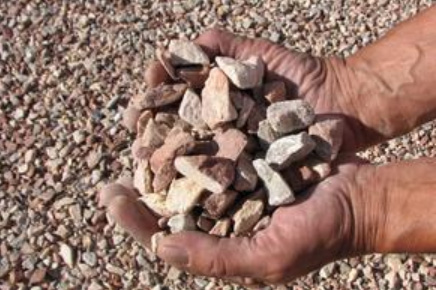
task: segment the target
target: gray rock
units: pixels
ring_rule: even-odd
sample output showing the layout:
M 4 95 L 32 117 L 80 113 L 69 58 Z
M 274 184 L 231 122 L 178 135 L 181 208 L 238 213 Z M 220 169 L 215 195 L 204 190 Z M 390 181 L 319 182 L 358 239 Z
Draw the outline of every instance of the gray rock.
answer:
M 313 109 L 310 104 L 303 100 L 291 100 L 289 101 L 277 102 L 270 105 L 267 109 L 267 118 L 273 129 L 278 132 L 283 133 L 288 133 L 307 128 L 314 122 L 315 118 L 315 113 Z
M 257 56 L 253 56 L 245 60 L 240 61 L 229 57 L 216 57 L 215 60 L 219 68 L 221 68 L 226 75 L 227 75 L 234 85 L 241 89 L 248 89 L 257 87 L 261 85 L 264 73 L 264 64 L 261 58 Z
M 206 124 L 201 115 L 202 105 L 200 97 L 191 89 L 187 89 L 184 95 L 178 111 L 179 116 L 185 121 L 191 125 L 196 128 L 205 128 Z
M 201 48 L 201 47 L 193 42 L 184 40 L 171 40 L 168 49 L 170 53 L 171 57 L 171 63 L 176 66 L 182 66 L 199 64 L 200 65 L 209 65 L 210 61 L 207 55 Z

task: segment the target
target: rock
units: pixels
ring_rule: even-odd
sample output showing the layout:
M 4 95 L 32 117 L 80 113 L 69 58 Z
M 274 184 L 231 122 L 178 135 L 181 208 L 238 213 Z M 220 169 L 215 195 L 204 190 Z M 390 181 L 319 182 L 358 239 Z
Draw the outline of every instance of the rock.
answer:
M 231 128 L 224 131 L 217 131 L 213 139 L 218 146 L 218 151 L 215 156 L 226 158 L 235 161 L 237 160 L 247 144 L 247 139 L 246 135 L 239 130 Z
M 168 235 L 166 232 L 162 231 L 160 232 L 156 232 L 156 233 L 152 235 L 151 240 L 151 251 L 156 254 L 157 254 L 158 246 L 159 242 Z
M 177 77 L 176 71 L 171 62 L 171 54 L 167 51 L 163 49 L 159 48 L 157 49 L 156 50 L 156 57 L 161 64 L 164 68 L 170 77 L 174 80 L 178 80 L 178 75 Z
M 302 132 L 296 135 L 291 135 L 283 137 L 273 142 L 268 149 L 265 158 L 268 163 L 275 168 L 282 169 L 287 167 L 293 162 L 301 160 L 304 158 L 315 148 L 316 144 L 306 132 Z
M 30 277 L 29 282 L 31 284 L 39 284 L 43 282 L 45 278 L 47 271 L 45 268 L 39 268 L 35 270 Z
M 192 180 L 202 187 L 214 193 L 223 193 L 233 181 L 235 173 L 234 164 L 231 160 L 223 158 L 204 155 L 196 155 L 194 156 L 185 156 L 177 157 L 174 164 L 178 172 Z
M 252 164 L 252 158 L 248 154 L 244 153 L 238 158 L 236 167 L 235 178 L 233 186 L 238 191 L 253 191 L 256 187 L 258 181 L 258 177 L 255 169 Z
M 161 84 L 154 88 L 148 88 L 145 93 L 139 94 L 133 97 L 131 102 L 135 108 L 139 110 L 150 109 L 156 108 L 171 104 L 180 100 L 184 93 L 187 88 L 187 84 Z
M 195 231 L 196 229 L 196 224 L 194 218 L 189 214 L 179 214 L 172 216 L 168 221 L 168 226 L 170 229 L 171 233 L 176 233 L 184 231 Z
M 202 203 L 204 209 L 210 217 L 217 219 L 221 217 L 226 211 L 235 201 L 238 194 L 237 192 L 231 190 L 227 190 L 222 193 L 213 193 L 206 198 Z
M 162 111 L 157 113 L 154 119 L 156 123 L 161 123 L 166 125 L 171 128 L 175 126 L 179 123 L 180 118 L 178 114 L 174 112 L 170 111 L 168 112 Z
M 264 92 L 264 97 L 269 103 L 273 103 L 285 101 L 286 99 L 286 87 L 284 82 L 280 81 L 271 81 L 273 82 L 269 82 L 265 83 L 263 90 Z
M 73 139 L 76 144 L 80 144 L 86 140 L 86 138 L 85 131 L 80 129 L 74 131 L 73 135 Z M 126 127 L 127 129 L 127 126 Z
M 132 155 L 135 161 L 138 162 L 142 160 L 147 161 L 149 160 L 151 156 L 155 149 L 150 147 L 142 146 L 141 141 L 141 139 L 134 139 L 136 140 L 132 143 L 131 152 L 132 150 Z
M 145 72 L 145 74 L 144 78 L 146 83 L 150 88 L 154 88 L 161 84 L 169 82 L 171 78 L 165 69 L 159 61 L 153 61 L 148 67 Z
M 200 97 L 191 89 L 187 89 L 184 95 L 178 111 L 179 116 L 185 121 L 191 125 L 195 128 L 204 128 L 207 126 L 205 122 L 202 117 L 201 110 L 202 110 L 202 106 Z
M 62 258 L 65 263 L 71 268 L 73 268 L 75 263 L 75 254 L 73 249 L 68 245 L 64 243 L 61 243 L 60 245 L 59 254 Z
M 150 193 L 140 197 L 139 200 L 145 204 L 153 213 L 159 216 L 168 217 L 172 216 L 172 212 L 167 208 L 166 201 L 166 197 L 164 194 L 158 193 Z
M 209 232 L 213 227 L 215 223 L 213 220 L 206 217 L 202 215 L 198 217 L 197 223 L 197 227 L 201 230 L 205 232 Z
M 141 111 L 133 106 L 132 105 L 128 105 L 128 106 L 123 112 L 123 116 L 122 123 L 126 129 L 127 128 L 130 132 L 134 132 L 136 131 L 136 127 L 137 121 L 141 113 Z
M 230 99 L 229 82 L 224 73 L 218 68 L 213 68 L 210 72 L 209 78 L 208 78 L 202 91 L 202 118 L 210 128 L 214 129 L 223 124 L 237 119 L 238 115 Z
M 142 138 L 149 121 L 150 120 L 153 118 L 153 114 L 152 111 L 148 110 L 144 110 L 137 119 L 136 126 L 137 138 Z
M 214 226 L 209 232 L 210 235 L 215 235 L 221 237 L 226 237 L 228 234 L 230 230 L 231 224 L 231 219 L 229 218 L 224 218 L 217 221 Z
M 261 159 L 253 160 L 253 165 L 259 177 L 263 182 L 267 190 L 268 194 L 268 201 L 269 205 L 274 206 L 278 206 L 282 205 L 289 204 L 295 201 L 294 193 L 280 174 L 272 169 L 265 160 Z
M 273 129 L 278 132 L 283 133 L 290 133 L 302 129 L 309 127 L 313 122 L 315 118 L 315 113 L 313 109 L 310 104 L 303 100 L 291 100 L 271 104 L 267 109 L 267 118 Z
M 134 173 L 134 177 L 133 182 L 135 188 L 143 195 L 153 192 L 152 185 L 152 177 L 150 167 L 147 161 L 145 160 L 139 160 L 138 164 Z
M 266 119 L 266 107 L 260 104 L 256 103 L 250 113 L 247 122 L 247 129 L 248 133 L 253 134 L 257 134 L 259 127 L 259 123 L 264 120 Z
M 170 129 L 167 125 L 163 124 L 159 124 L 157 123 L 152 119 L 151 118 L 148 122 L 143 134 L 141 138 L 140 139 L 139 138 L 141 147 L 147 147 L 153 149 L 155 149 L 161 146 L 164 142 L 167 136 L 170 131 Z
M 271 222 L 271 217 L 269 216 L 264 216 L 259 220 L 253 228 L 253 232 L 257 232 L 263 230 L 267 228 Z
M 344 122 L 342 118 L 336 117 L 322 117 L 324 118 L 317 117 L 316 123 L 309 127 L 309 135 L 312 137 L 316 144 L 315 153 L 324 160 L 328 162 L 335 160 L 342 144 L 344 131 Z
M 320 276 L 325 279 L 329 278 L 334 273 L 335 269 L 335 263 L 330 263 L 321 268 L 321 270 L 319 272 Z
M 248 89 L 260 86 L 262 82 L 264 71 L 264 64 L 261 58 L 257 56 L 252 56 L 246 60 L 236 60 L 232 58 L 228 57 L 216 57 L 215 60 L 218 66 L 227 76 L 232 82 L 235 86 L 241 89 Z
M 238 92 L 232 92 L 231 95 L 232 100 L 235 107 L 238 111 L 238 117 L 236 123 L 236 127 L 238 128 L 242 128 L 246 123 L 255 104 L 254 100 L 248 95 L 244 93 Z
M 203 187 L 192 179 L 185 177 L 173 180 L 170 186 L 166 202 L 166 207 L 171 213 L 176 214 L 185 214 L 190 212 L 198 202 L 201 196 L 204 191 Z
M 153 181 L 153 187 L 156 192 L 166 189 L 173 179 L 176 177 L 177 173 L 173 164 L 176 157 L 182 155 L 189 153 L 194 147 L 196 143 L 192 136 L 179 127 L 174 127 L 168 135 L 163 145 L 154 152 L 151 157 L 150 160 L 151 169 L 155 174 Z
M 188 84 L 189 87 L 196 89 L 203 88 L 207 79 L 209 76 L 210 71 L 210 67 L 207 65 L 199 67 L 188 67 L 177 69 L 176 72 L 179 77 Z
M 274 130 L 271 126 L 267 119 L 260 121 L 258 126 L 257 135 L 260 141 L 263 148 L 268 148 L 270 144 L 277 140 L 278 139 L 284 135 L 275 131 Z
M 202 50 L 200 46 L 193 42 L 184 40 L 171 40 L 169 44 L 168 50 L 171 56 L 171 63 L 176 66 L 182 66 L 197 65 L 195 64 L 202 65 L 208 65 L 210 62 L 209 58 L 206 53 Z
M 232 218 L 234 222 L 234 233 L 237 235 L 243 234 L 251 230 L 259 220 L 262 214 L 264 209 L 264 205 L 262 200 L 257 199 L 253 200 L 248 198 L 242 205 L 240 209 L 234 214 Z

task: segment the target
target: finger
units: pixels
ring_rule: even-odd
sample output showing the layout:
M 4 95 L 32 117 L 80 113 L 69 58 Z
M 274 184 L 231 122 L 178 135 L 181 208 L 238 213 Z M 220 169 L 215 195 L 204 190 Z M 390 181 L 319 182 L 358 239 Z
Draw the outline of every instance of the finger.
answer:
M 266 270 L 264 261 L 267 257 L 261 248 L 261 242 L 256 237 L 250 238 L 222 238 L 197 232 L 185 232 L 180 234 L 170 235 L 159 242 L 158 249 L 158 255 L 167 262 L 179 268 L 201 275 L 219 277 L 262 277 Z
M 159 61 L 152 61 L 148 66 L 145 73 L 145 80 L 147 85 L 151 88 L 153 88 L 157 86 L 162 83 L 169 83 L 171 79 L 170 75 L 169 75 L 165 69 Z
M 157 223 L 157 220 L 137 199 L 130 196 L 121 194 L 114 197 L 110 202 L 108 206 L 108 212 L 117 224 L 147 248 L 150 248 L 150 242 L 151 236 L 159 230 Z
M 256 280 L 252 278 L 240 277 L 228 277 L 230 278 L 226 278 L 225 280 L 235 284 L 243 286 L 249 289 L 259 289 L 266 286 L 264 283 L 257 281 Z
M 137 193 L 131 188 L 119 183 L 113 183 L 105 186 L 100 192 L 98 196 L 99 202 L 100 203 L 98 203 L 100 207 L 107 207 L 113 199 L 117 196 L 121 195 L 125 195 L 135 199 L 137 198 Z

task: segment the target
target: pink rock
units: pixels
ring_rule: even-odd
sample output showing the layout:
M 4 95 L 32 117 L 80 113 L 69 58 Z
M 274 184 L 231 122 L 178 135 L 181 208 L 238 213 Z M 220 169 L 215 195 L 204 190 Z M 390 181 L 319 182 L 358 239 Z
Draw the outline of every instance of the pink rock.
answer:
M 213 68 L 210 73 L 209 77 L 202 92 L 202 114 L 203 120 L 207 123 L 209 127 L 213 129 L 225 123 L 235 120 L 238 116 L 236 111 L 231 101 L 229 87 L 230 85 L 228 80 L 224 73 L 218 68 Z
M 341 147 L 343 141 L 344 127 L 344 122 L 342 118 L 336 117 L 316 117 L 316 123 L 309 128 L 309 133 L 310 135 L 316 143 L 315 151 L 317 155 L 326 161 L 330 162 L 335 160 Z
M 204 200 L 202 204 L 204 209 L 210 217 L 215 218 L 220 218 L 233 203 L 238 195 L 238 193 L 234 191 L 230 190 L 226 190 L 225 192 L 221 193 L 214 193 L 210 195 Z
M 141 112 L 140 110 L 136 108 L 131 105 L 127 105 L 129 106 L 123 111 L 123 116 L 122 123 L 126 129 L 127 128 L 130 132 L 134 132 L 136 131 L 136 127 L 137 121 L 140 116 Z
M 214 193 L 223 193 L 233 181 L 235 173 L 234 164 L 231 160 L 219 157 L 203 155 L 196 155 L 194 156 L 181 156 L 176 158 L 174 164 L 178 172 L 191 179 L 206 189 Z
M 148 88 L 146 92 L 141 94 L 136 95 L 132 100 L 134 107 L 140 110 L 156 108 L 171 104 L 180 100 L 184 93 L 187 88 L 187 84 L 161 84 L 154 88 Z
M 247 144 L 247 139 L 246 135 L 239 130 L 231 128 L 224 131 L 217 131 L 215 135 L 213 140 L 215 141 L 218 146 L 218 151 L 216 156 L 226 158 L 231 160 L 236 161 L 244 149 Z
M 238 111 L 238 117 L 236 123 L 236 127 L 238 128 L 242 128 L 246 123 L 252 110 L 255 105 L 255 103 L 253 99 L 247 94 L 240 92 L 232 92 L 231 95 L 232 100 L 234 105 Z
M 197 223 L 197 227 L 203 231 L 205 232 L 209 232 L 213 227 L 215 223 L 213 220 L 206 217 L 202 215 L 198 217 Z
M 266 107 L 260 104 L 256 103 L 249 115 L 247 122 L 247 129 L 248 133 L 252 134 L 256 134 L 258 132 L 259 124 L 261 121 L 266 119 Z
M 264 98 L 270 102 L 268 103 L 274 103 L 284 101 L 286 100 L 286 87 L 284 82 L 280 81 L 271 81 L 273 82 L 269 82 L 264 85 Z
M 160 147 L 164 142 L 166 137 L 170 130 L 168 126 L 163 124 L 158 124 L 152 119 L 151 118 L 148 122 L 143 134 L 141 138 L 139 139 L 142 147 L 147 147 L 155 149 L 156 148 Z
M 144 133 L 145 129 L 147 126 L 149 120 L 153 118 L 153 114 L 150 110 L 146 110 L 142 112 L 137 120 L 136 126 L 137 138 L 141 138 Z

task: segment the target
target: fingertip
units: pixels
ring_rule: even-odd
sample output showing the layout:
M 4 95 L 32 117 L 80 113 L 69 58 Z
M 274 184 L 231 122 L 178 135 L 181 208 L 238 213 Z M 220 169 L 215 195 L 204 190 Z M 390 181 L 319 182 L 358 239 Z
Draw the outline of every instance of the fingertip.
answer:
M 136 198 L 136 193 L 127 187 L 121 184 L 117 183 L 113 183 L 105 186 L 103 188 L 100 192 L 98 196 L 99 202 L 99 206 L 103 207 L 107 207 L 115 197 L 120 196 L 120 195 L 127 196 L 130 198 Z
M 201 46 L 201 47 L 210 58 L 213 58 L 217 56 L 224 56 L 235 57 L 231 54 L 231 50 L 230 48 L 233 41 L 236 37 L 233 33 L 227 31 L 220 27 L 215 27 L 210 29 L 209 29 L 200 35 L 194 42 Z

